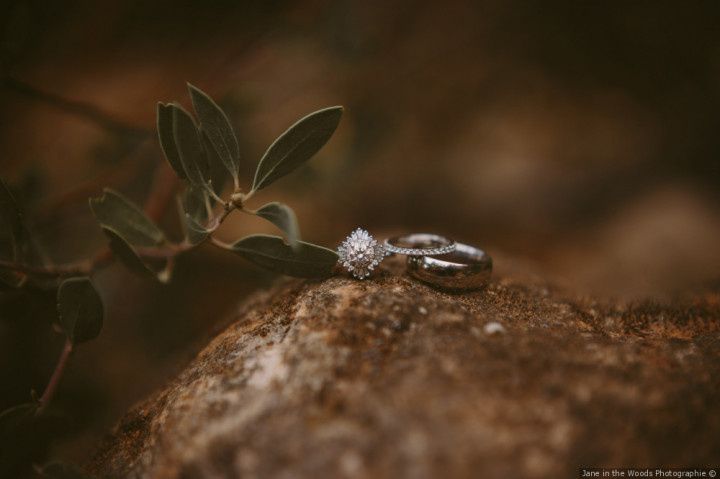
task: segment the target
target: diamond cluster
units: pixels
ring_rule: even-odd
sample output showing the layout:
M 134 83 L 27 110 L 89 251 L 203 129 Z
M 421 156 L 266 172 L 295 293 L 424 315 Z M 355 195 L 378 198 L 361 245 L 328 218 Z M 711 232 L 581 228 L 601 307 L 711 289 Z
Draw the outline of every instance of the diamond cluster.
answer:
M 339 261 L 356 279 L 363 279 L 368 277 L 373 269 L 384 259 L 386 253 L 384 247 L 380 244 L 365 230 L 358 228 L 349 235 L 345 240 L 338 248 Z

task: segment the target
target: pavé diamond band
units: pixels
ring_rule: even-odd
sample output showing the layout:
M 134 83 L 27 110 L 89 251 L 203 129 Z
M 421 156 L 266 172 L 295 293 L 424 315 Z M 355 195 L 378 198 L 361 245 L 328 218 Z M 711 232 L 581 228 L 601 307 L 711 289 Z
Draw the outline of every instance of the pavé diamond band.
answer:
M 456 247 L 455 241 L 439 235 L 424 233 L 416 233 L 387 239 L 384 243 L 385 250 L 389 253 L 400 254 L 410 256 L 434 256 L 447 254 L 453 252 Z

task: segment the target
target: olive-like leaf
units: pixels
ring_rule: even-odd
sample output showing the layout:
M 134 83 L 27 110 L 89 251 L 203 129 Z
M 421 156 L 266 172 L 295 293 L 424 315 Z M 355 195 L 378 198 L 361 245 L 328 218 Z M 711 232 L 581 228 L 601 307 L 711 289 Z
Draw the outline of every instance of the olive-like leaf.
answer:
M 150 263 L 142 259 L 134 247 L 116 231 L 108 227 L 102 227 L 103 231 L 109 240 L 109 246 L 115 257 L 131 271 L 143 276 L 154 277 L 164 283 L 168 282 L 170 278 L 170 273 L 168 261 L 163 259 Z
M 200 129 L 207 137 L 210 143 L 230 174 L 235 178 L 237 177 L 239 168 L 239 147 L 238 142 L 230 122 L 228 118 L 221 108 L 204 92 L 198 88 L 188 83 L 188 87 L 194 108 L 200 123 Z
M 97 337 L 102 329 L 104 312 L 102 300 L 88 277 L 77 277 L 64 280 L 59 287 L 57 295 L 57 303 L 59 322 L 72 344 L 77 344 L 91 340 Z
M 208 183 L 217 196 L 221 196 L 228 180 L 231 176 L 218 154 L 205 133 L 201 131 L 201 141 L 203 145 L 207 159 L 208 169 L 206 177 Z M 214 198 L 210 196 L 210 201 L 214 203 Z
M 165 242 L 165 236 L 158 226 L 144 214 L 142 210 L 129 200 L 120 194 L 110 189 L 105 189 L 103 196 L 96 198 L 91 198 L 89 202 L 92 212 L 101 226 L 111 229 L 132 245 L 145 247 L 156 246 Z
M 258 234 L 249 236 L 241 239 L 232 245 L 231 249 L 244 258 L 257 265 L 270 270 L 290 276 L 309 278 L 328 277 L 338 260 L 337 254 L 332 250 L 306 242 L 298 241 L 297 246 L 294 248 L 285 243 L 281 237 L 275 236 Z
M 178 153 L 188 180 L 195 185 L 208 185 L 208 172 L 209 168 L 205 152 L 198 129 L 191 115 L 180 106 L 176 104 L 172 104 L 173 124 L 173 134 Z
M 192 218 L 189 214 L 185 214 L 185 218 L 186 238 L 188 242 L 192 245 L 198 245 L 206 240 L 210 233 L 210 231 L 204 226 Z
M 173 123 L 174 124 L 173 106 L 169 104 L 158 103 L 157 108 L 157 128 L 159 141 L 164 154 L 169 163 L 181 179 L 187 179 L 187 175 L 177 149 L 174 133 Z
M 116 231 L 107 227 L 102 227 L 103 232 L 108 238 L 109 242 L 109 246 L 114 256 L 130 270 L 138 274 L 150 276 L 153 272 L 142 260 L 134 248 Z
M 196 245 L 204 241 L 210 233 L 206 227 L 209 217 L 208 197 L 205 190 L 194 186 L 190 186 L 179 196 L 179 210 L 181 217 L 181 222 L 184 228 L 186 239 L 191 245 Z
M 256 170 L 253 185 L 253 190 L 259 190 L 267 186 L 279 178 L 286 175 L 304 163 L 317 153 L 330 138 L 338 126 L 343 110 L 342 106 L 334 106 L 317 111 L 306 116 L 298 121 L 273 142 L 260 161 Z
M 295 247 L 300 238 L 300 234 L 298 222 L 294 211 L 287 205 L 277 202 L 271 202 L 258 209 L 255 214 L 271 222 L 285 233 L 287 239 L 291 246 Z
M 154 248 L 167 242 L 165 235 L 138 207 L 118 193 L 111 190 L 106 189 L 102 197 L 90 199 L 90 206 L 103 231 L 109 239 L 109 246 L 115 256 L 132 271 L 146 275 L 153 275 L 162 282 L 167 282 L 169 278 L 169 262 L 163 258 L 152 262 L 142 259 L 137 250 L 139 248 Z

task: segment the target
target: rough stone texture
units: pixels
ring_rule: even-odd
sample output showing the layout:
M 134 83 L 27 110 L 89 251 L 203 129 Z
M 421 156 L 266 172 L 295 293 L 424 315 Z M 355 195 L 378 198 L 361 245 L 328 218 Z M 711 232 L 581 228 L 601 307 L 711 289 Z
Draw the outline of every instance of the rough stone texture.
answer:
M 379 278 L 361 282 L 340 276 L 323 282 L 283 281 L 271 290 L 255 295 L 240 308 L 236 321 L 214 339 L 174 382 L 127 414 L 100 449 L 89 469 L 102 476 L 155 478 L 224 477 L 370 477 L 377 478 L 496 477 L 575 477 L 579 466 L 707 466 L 720 459 L 720 294 L 712 292 L 678 301 L 667 307 L 645 303 L 632 306 L 615 306 L 572 297 L 539 284 L 507 278 L 493 281 L 484 292 L 456 295 L 439 292 L 403 276 L 385 271 Z

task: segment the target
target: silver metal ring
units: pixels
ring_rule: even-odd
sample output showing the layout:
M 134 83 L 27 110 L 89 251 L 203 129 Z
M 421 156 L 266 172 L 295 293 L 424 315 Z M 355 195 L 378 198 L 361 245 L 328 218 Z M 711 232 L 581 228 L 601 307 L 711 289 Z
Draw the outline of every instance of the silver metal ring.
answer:
M 400 254 L 410 256 L 432 256 L 448 254 L 455 250 L 456 244 L 453 240 L 436 234 L 420 233 L 405 235 L 391 238 L 384 240 L 384 247 L 387 252 L 396 254 Z
M 467 244 L 457 243 L 453 253 L 443 257 L 443 259 L 425 256 L 408 256 L 407 261 L 408 274 L 417 279 L 435 286 L 447 289 L 458 290 L 476 289 L 484 286 L 490 278 L 492 270 L 492 258 L 483 251 Z

